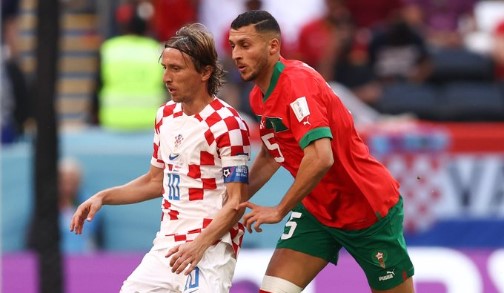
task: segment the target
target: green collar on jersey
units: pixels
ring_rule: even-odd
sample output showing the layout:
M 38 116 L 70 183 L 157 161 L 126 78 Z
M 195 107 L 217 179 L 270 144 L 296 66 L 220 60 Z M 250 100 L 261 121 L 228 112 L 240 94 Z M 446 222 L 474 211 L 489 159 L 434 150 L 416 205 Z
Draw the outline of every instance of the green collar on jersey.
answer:
M 266 93 L 263 98 L 263 102 L 267 100 L 267 99 L 271 94 L 274 89 L 275 88 L 281 73 L 282 73 L 285 67 L 285 66 L 280 59 L 275 65 L 273 70 L 273 74 L 271 80 L 270 79 L 270 84 Z

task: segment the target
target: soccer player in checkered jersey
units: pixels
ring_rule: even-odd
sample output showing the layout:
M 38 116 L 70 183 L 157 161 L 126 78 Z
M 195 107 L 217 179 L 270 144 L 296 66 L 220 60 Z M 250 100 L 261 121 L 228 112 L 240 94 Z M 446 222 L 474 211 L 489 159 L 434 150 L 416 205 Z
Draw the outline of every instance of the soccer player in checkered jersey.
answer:
M 91 220 L 102 205 L 130 204 L 160 197 L 162 213 L 160 228 L 153 242 L 153 247 L 144 257 L 140 264 L 122 285 L 121 292 L 229 292 L 238 252 L 244 232 L 244 227 L 239 221 L 245 209 L 238 206 L 247 198 L 248 171 L 247 167 L 250 151 L 248 128 L 235 109 L 215 96 L 222 82 L 223 69 L 218 62 L 213 39 L 202 24 L 192 24 L 182 28 L 167 42 L 160 58 L 164 71 L 163 80 L 173 99 L 158 109 L 155 125 L 153 152 L 150 169 L 147 173 L 123 185 L 100 191 L 81 205 L 75 213 L 70 228 L 78 234 L 82 232 L 84 220 Z
M 398 184 L 385 167 L 371 156 L 368 149 L 356 132 L 351 115 L 318 72 L 300 61 L 287 60 L 280 56 L 280 28 L 274 17 L 266 11 L 248 11 L 238 16 L 231 24 L 229 40 L 232 50 L 232 56 L 243 80 L 253 81 L 255 85 L 250 94 L 251 108 L 260 119 L 260 133 L 263 144 L 250 169 L 249 197 L 261 188 L 282 165 L 295 177 L 293 183 L 277 205 L 273 207 L 265 207 L 246 202 L 240 205 L 252 209 L 244 217 L 244 224 L 250 233 L 254 229 L 260 233 L 262 224 L 279 222 L 292 210 L 269 264 L 261 286 L 261 292 L 301 292 L 329 262 L 337 264 L 339 250 L 343 247 L 353 256 L 365 273 L 372 292 L 395 292 L 408 293 L 414 291 L 412 277 L 414 269 L 406 248 L 403 233 L 403 208 Z M 338 291 L 336 283 L 334 291 Z

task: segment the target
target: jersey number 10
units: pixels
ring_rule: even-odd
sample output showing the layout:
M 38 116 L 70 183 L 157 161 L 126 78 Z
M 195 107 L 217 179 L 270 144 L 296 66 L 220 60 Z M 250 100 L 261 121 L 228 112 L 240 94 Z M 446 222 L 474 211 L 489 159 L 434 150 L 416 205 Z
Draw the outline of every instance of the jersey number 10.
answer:
M 176 174 L 168 173 L 167 176 L 168 196 L 169 200 L 180 200 L 180 191 L 179 187 L 180 181 L 180 175 Z

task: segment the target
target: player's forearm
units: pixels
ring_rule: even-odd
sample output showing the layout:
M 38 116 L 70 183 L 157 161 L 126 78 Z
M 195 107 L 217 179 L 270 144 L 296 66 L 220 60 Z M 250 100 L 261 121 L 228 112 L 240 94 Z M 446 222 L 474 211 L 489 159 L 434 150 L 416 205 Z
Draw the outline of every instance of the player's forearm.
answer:
M 211 246 L 218 240 L 222 238 L 240 219 L 244 215 L 245 208 L 238 209 L 239 204 L 244 201 L 248 185 L 236 183 L 231 183 L 234 184 L 235 189 L 231 191 L 229 187 L 228 190 L 228 199 L 224 205 L 211 222 L 202 232 L 197 238 L 198 241 L 207 247 Z M 232 192 L 235 194 L 229 194 Z
M 95 196 L 101 196 L 104 205 L 119 205 L 137 203 L 159 197 L 162 195 L 162 179 L 151 177 L 153 175 L 145 174 L 123 185 L 110 188 L 100 192 Z
M 280 166 L 269 154 L 266 150 L 262 147 L 259 153 L 256 157 L 254 161 L 250 170 L 248 192 L 248 196 L 247 200 L 251 198 L 257 191 L 261 189 L 276 172 Z

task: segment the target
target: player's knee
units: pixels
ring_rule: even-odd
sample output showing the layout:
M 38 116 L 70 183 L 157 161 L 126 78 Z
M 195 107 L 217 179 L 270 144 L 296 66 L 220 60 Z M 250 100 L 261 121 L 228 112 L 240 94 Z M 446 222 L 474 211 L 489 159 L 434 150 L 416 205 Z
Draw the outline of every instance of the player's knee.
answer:
M 261 286 L 261 291 L 259 292 L 268 293 L 299 293 L 304 289 L 286 280 L 277 277 L 269 276 L 265 275 L 263 279 Z

